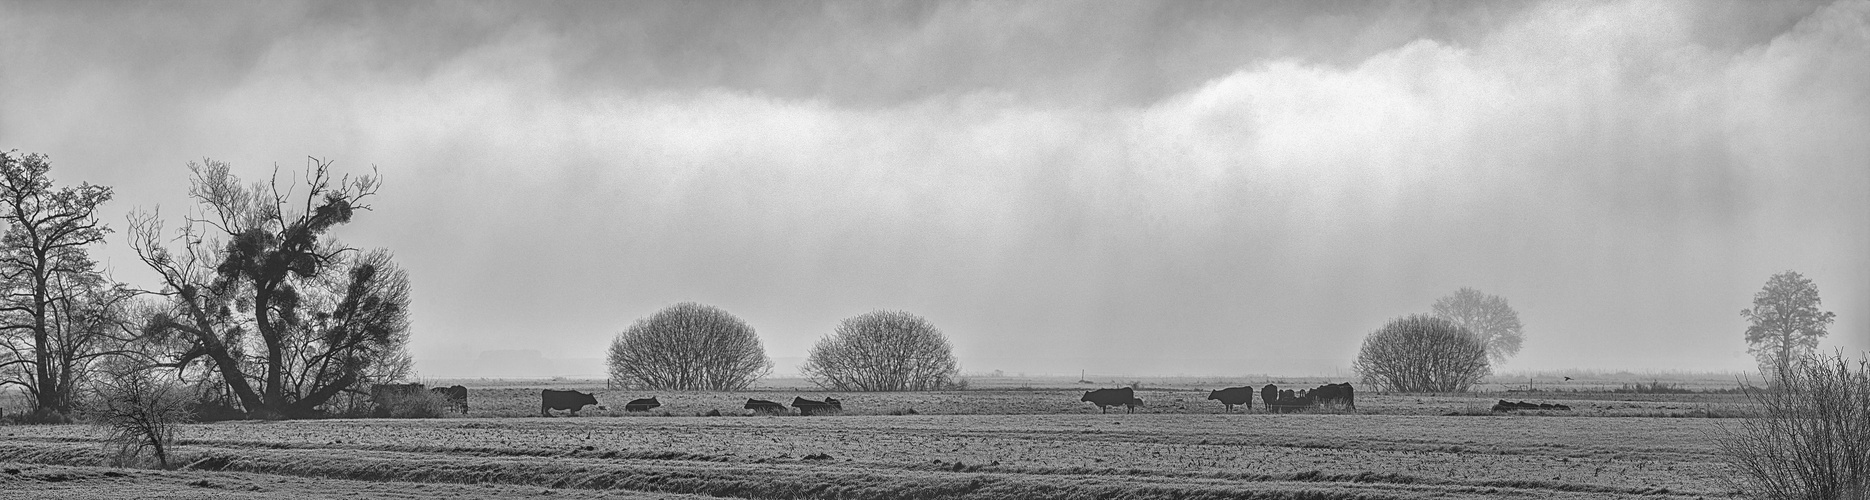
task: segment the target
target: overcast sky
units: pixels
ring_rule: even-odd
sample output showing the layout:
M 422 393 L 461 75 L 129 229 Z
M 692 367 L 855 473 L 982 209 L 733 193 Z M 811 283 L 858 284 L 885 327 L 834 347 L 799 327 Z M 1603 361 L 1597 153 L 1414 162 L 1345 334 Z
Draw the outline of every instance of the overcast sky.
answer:
M 387 181 L 373 209 L 335 234 L 356 246 L 390 248 L 415 282 L 413 355 L 432 368 L 490 350 L 534 349 L 551 358 L 596 358 L 631 321 L 682 300 L 719 305 L 753 325 L 784 373 L 842 318 L 881 308 L 917 312 L 948 333 L 966 371 L 1135 374 L 1343 373 L 1368 332 L 1466 285 L 1507 298 L 1526 324 L 1524 351 L 1498 369 L 1748 370 L 1740 314 L 1771 274 L 1794 269 L 1814 280 L 1837 319 L 1825 348 L 1870 349 L 1870 1 L 1499 3 L 891 2 L 445 3 L 388 2 L 94 3 L 0 1 L 0 148 L 49 154 L 57 181 L 115 186 L 105 219 L 118 226 L 133 207 L 187 211 L 187 162 L 213 157 L 251 180 L 327 157 L 344 173 L 379 169 Z M 99 253 L 120 280 L 154 287 L 118 232 Z

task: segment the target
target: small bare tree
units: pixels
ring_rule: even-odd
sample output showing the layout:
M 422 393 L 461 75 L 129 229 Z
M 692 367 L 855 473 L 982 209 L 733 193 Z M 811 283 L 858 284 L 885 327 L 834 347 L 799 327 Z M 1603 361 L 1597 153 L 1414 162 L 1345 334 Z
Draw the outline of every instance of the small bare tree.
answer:
M 1735 479 L 1739 487 L 1753 498 L 1774 499 L 1870 499 L 1870 359 L 1848 360 L 1840 353 L 1832 356 L 1810 355 L 1797 357 L 1763 374 L 1771 381 L 1768 388 L 1749 388 L 1748 397 L 1763 412 L 1762 418 L 1745 419 L 1735 427 L 1724 427 L 1718 443 L 1728 463 L 1741 473 Z
M 1353 367 L 1365 382 L 1393 391 L 1410 392 L 1465 392 L 1491 372 L 1486 345 L 1465 329 L 1444 318 L 1426 315 L 1413 315 L 1393 320 L 1367 337 Z
M 150 452 L 162 468 L 167 469 L 177 427 L 193 419 L 186 406 L 189 402 L 189 391 L 176 382 L 160 378 L 151 370 L 140 368 L 120 368 L 110 376 L 97 381 L 93 388 L 94 396 L 83 412 L 91 422 L 106 432 L 107 442 L 116 447 L 115 463 L 120 466 L 138 464 L 145 451 Z
M 735 316 L 717 307 L 691 302 L 669 306 L 648 317 L 638 320 L 614 339 L 608 354 L 609 382 L 612 387 L 685 390 L 742 390 L 770 372 L 773 365 L 753 328 Z
M 875 311 L 843 320 L 832 334 L 820 340 L 811 351 L 802 371 L 821 387 L 847 391 L 915 391 L 948 389 L 954 387 L 959 368 L 950 343 L 943 334 L 924 318 L 903 311 Z

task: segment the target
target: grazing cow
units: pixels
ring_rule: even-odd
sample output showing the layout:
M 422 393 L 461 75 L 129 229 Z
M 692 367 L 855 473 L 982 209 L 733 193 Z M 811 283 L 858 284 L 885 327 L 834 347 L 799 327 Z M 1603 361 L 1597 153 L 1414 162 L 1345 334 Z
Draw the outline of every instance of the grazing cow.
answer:
M 1268 384 L 1261 388 L 1261 398 L 1264 406 L 1270 411 L 1273 404 L 1278 400 L 1278 389 L 1276 385 L 1272 384 Z
M 1112 389 L 1098 389 L 1086 392 L 1081 398 L 1081 402 L 1090 402 L 1099 407 L 1102 412 L 1107 413 L 1107 407 L 1122 405 L 1128 407 L 1132 413 L 1134 408 L 1141 405 L 1141 400 L 1135 397 L 1133 388 L 1124 387 Z
M 1218 400 L 1222 402 L 1226 408 L 1226 412 L 1231 412 L 1233 407 L 1237 405 L 1244 406 L 1249 410 L 1252 408 L 1251 403 L 1254 396 L 1254 389 L 1250 387 L 1233 387 L 1220 390 L 1211 391 L 1207 399 L 1210 400 Z
M 1327 384 L 1312 390 L 1310 394 L 1319 406 L 1330 406 L 1341 405 L 1351 411 L 1355 411 L 1354 398 L 1354 390 L 1348 382 L 1338 384 Z
M 661 405 L 656 397 L 642 399 L 634 399 L 627 403 L 624 407 L 625 412 L 646 412 Z
M 588 405 L 598 405 L 595 395 L 576 391 L 564 391 L 548 389 L 543 389 L 541 393 L 541 410 L 542 416 L 552 417 L 550 410 L 570 410 L 570 416 L 576 416 L 577 411 Z
M 465 415 L 467 412 L 468 390 L 465 386 L 458 385 L 447 387 L 438 387 L 429 389 L 431 392 L 446 399 L 449 411 L 457 411 Z
M 743 408 L 748 410 L 752 410 L 757 414 L 780 414 L 787 413 L 787 408 L 783 405 L 776 402 L 764 400 L 748 399 Z
M 1280 397 L 1274 404 L 1269 406 L 1268 410 L 1273 413 L 1290 413 L 1302 411 L 1313 407 L 1315 403 L 1313 398 L 1309 395 L 1303 396 L 1296 395 L 1295 391 L 1288 390 L 1284 391 L 1280 391 Z
M 841 410 L 841 405 L 834 405 L 830 403 L 836 400 L 828 398 L 826 401 L 815 401 L 796 396 L 792 403 L 793 407 L 798 409 L 802 416 L 809 416 L 835 413 Z
M 827 396 L 824 400 L 825 403 L 833 407 L 838 411 L 842 411 L 841 401 L 835 398 Z
M 374 384 L 371 388 L 371 399 L 374 404 L 372 416 L 377 417 L 392 417 L 392 407 L 401 401 L 420 396 L 424 393 L 425 385 L 420 383 L 410 383 L 408 384 Z

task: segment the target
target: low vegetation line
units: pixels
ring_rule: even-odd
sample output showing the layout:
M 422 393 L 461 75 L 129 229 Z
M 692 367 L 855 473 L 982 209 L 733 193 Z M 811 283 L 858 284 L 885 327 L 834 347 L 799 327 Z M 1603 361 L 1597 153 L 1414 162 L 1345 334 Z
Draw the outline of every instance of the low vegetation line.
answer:
M 371 451 L 371 455 L 340 455 L 311 453 L 317 449 L 280 448 L 228 450 L 196 445 L 178 454 L 178 462 L 198 470 L 243 472 L 341 479 L 417 482 L 489 483 L 566 488 L 700 494 L 727 497 L 785 499 L 814 498 L 952 498 L 975 499 L 1026 498 L 1117 498 L 1374 499 L 1414 497 L 1403 492 L 1498 488 L 1515 490 L 1636 495 L 1688 496 L 1691 492 L 1540 481 L 1452 481 L 1389 473 L 1366 472 L 1341 474 L 1312 471 L 1283 474 L 1191 474 L 1116 468 L 1030 468 L 956 464 L 918 469 L 910 472 L 815 466 L 806 461 L 796 464 L 718 463 L 687 461 L 680 457 L 645 456 L 615 457 L 633 463 L 605 463 L 602 455 L 554 457 L 530 456 L 465 457 L 391 451 Z M 0 444 L 0 453 L 21 462 L 100 467 L 109 461 L 101 448 L 18 442 Z M 1073 476 L 1072 481 L 1059 481 L 1055 476 Z M 642 462 L 674 458 L 669 463 Z

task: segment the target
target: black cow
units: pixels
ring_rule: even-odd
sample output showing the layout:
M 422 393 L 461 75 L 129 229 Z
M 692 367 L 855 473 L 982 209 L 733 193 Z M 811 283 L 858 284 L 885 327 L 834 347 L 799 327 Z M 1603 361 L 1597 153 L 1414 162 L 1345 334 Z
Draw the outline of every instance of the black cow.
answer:
M 783 405 L 776 402 L 764 400 L 748 399 L 743 408 L 748 410 L 752 410 L 757 414 L 782 414 L 787 412 L 787 408 Z
M 796 396 L 792 403 L 793 407 L 798 409 L 802 416 L 806 416 L 835 413 L 841 410 L 841 405 L 832 405 L 833 399 L 827 398 L 827 401 L 815 401 Z
M 1349 411 L 1355 411 L 1354 398 L 1354 390 L 1348 382 L 1338 384 L 1327 384 L 1313 389 L 1310 394 L 1319 406 L 1330 406 L 1341 405 Z
M 656 397 L 642 399 L 634 399 L 627 403 L 624 407 L 625 412 L 646 412 L 661 405 Z
M 838 411 L 842 411 L 841 401 L 835 398 L 827 396 L 824 400 L 825 403 L 833 407 Z
M 437 387 L 429 389 L 431 392 L 446 399 L 449 411 L 457 411 L 465 415 L 468 410 L 468 389 L 460 384 L 448 387 Z
M 1313 407 L 1315 403 L 1314 399 L 1310 395 L 1300 396 L 1290 390 L 1280 391 L 1280 397 L 1274 404 L 1269 406 L 1268 410 L 1273 413 L 1290 413 L 1302 411 Z
M 550 410 L 570 410 L 570 415 L 575 417 L 577 411 L 588 405 L 598 405 L 595 395 L 574 391 L 564 391 L 548 389 L 543 389 L 541 393 L 541 412 L 543 416 L 552 417 Z
M 1261 388 L 1260 393 L 1263 404 L 1270 412 L 1273 404 L 1278 400 L 1278 389 L 1276 385 L 1272 384 L 1267 384 Z
M 1500 400 L 1490 409 L 1495 412 L 1504 412 L 1524 410 L 1544 410 L 1567 411 L 1572 410 L 1569 406 L 1561 404 L 1541 404 L 1529 403 L 1524 401 L 1510 402 L 1504 400 Z
M 1128 407 L 1132 413 L 1135 406 L 1141 406 L 1141 400 L 1135 397 L 1133 388 L 1098 389 L 1086 392 L 1081 398 L 1081 402 L 1090 402 L 1099 407 L 1101 411 L 1107 413 L 1107 407 L 1122 405 Z
M 1211 391 L 1207 399 L 1210 400 L 1218 400 L 1222 402 L 1226 408 L 1226 411 L 1231 412 L 1233 407 L 1237 405 L 1244 406 L 1250 411 L 1252 407 L 1251 404 L 1254 394 L 1254 389 L 1250 387 L 1233 387 L 1220 390 Z

